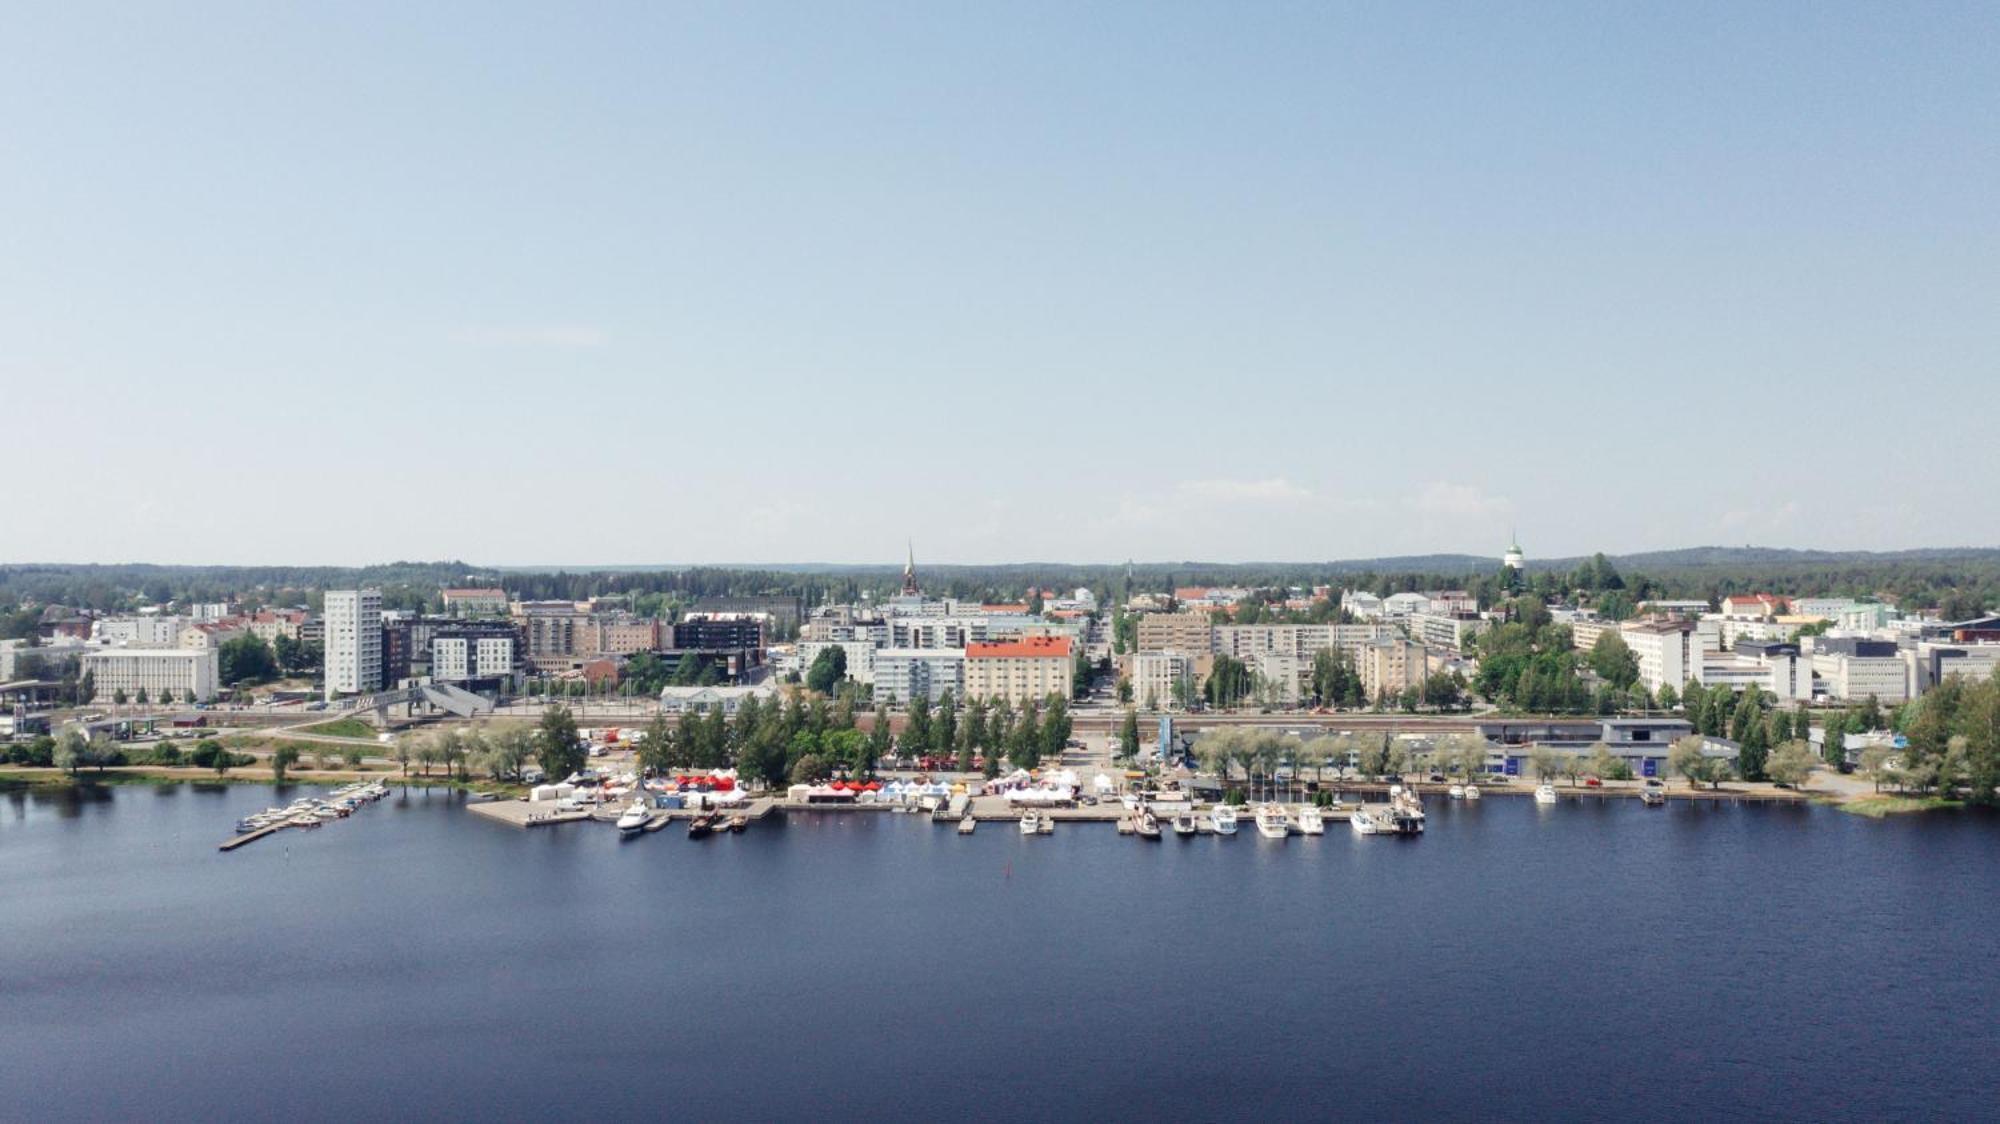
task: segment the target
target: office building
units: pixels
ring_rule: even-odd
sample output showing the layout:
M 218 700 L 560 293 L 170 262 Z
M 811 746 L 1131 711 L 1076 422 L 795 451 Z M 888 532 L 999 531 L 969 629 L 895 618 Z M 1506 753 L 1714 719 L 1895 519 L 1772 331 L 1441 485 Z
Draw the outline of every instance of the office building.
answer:
M 149 700 L 184 702 L 191 696 L 198 703 L 214 699 L 219 683 L 219 652 L 212 648 L 107 648 L 89 651 L 80 658 L 81 674 L 91 676 L 97 700 L 111 700 L 120 693 L 135 701 L 143 690 Z
M 1033 700 L 1040 701 L 1054 694 L 1068 699 L 1072 689 L 1074 672 L 1071 641 L 1066 637 L 1028 637 L 1019 640 L 970 644 L 965 651 L 965 693 L 967 698 L 1005 699 L 1017 707 Z

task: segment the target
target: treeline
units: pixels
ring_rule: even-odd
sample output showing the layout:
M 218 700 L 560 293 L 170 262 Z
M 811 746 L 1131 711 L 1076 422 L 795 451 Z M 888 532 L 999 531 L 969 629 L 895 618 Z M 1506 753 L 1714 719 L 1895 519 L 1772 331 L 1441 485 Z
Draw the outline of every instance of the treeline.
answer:
M 1446 588 L 1466 588 L 1487 609 L 1525 592 L 1549 601 L 1580 598 L 1614 619 L 1628 614 L 1638 602 L 1655 599 L 1716 601 L 1730 594 L 1768 592 L 1784 596 L 1888 597 L 1904 608 L 1938 608 L 1953 620 L 1974 616 L 2000 603 L 2000 550 L 1918 551 L 1879 555 L 1762 551 L 1699 550 L 1644 556 L 1629 564 L 1599 555 L 1562 564 L 1534 563 L 1525 574 L 1460 556 L 1354 563 L 1149 563 L 1122 565 L 1028 564 L 919 567 L 919 578 L 927 594 L 971 601 L 1016 601 L 1033 589 L 1065 593 L 1084 587 L 1107 605 L 1137 593 L 1168 593 L 1183 586 L 1225 586 L 1272 591 L 1323 586 L 1366 590 L 1379 595 Z M 389 608 L 435 609 L 440 587 L 494 584 L 518 598 L 576 600 L 621 594 L 650 609 L 727 596 L 793 596 L 808 607 L 890 596 L 901 587 L 901 567 L 689 568 L 616 571 L 502 571 L 454 562 L 401 562 L 369 567 L 259 567 L 23 565 L 0 566 L 0 636 L 26 635 L 38 606 L 55 604 L 115 613 L 145 604 L 231 600 L 257 605 L 316 605 L 323 589 L 362 586 L 382 589 Z M 1260 596 L 1236 610 L 1243 620 L 1337 620 L 1337 604 L 1292 614 L 1276 604 L 1282 597 Z

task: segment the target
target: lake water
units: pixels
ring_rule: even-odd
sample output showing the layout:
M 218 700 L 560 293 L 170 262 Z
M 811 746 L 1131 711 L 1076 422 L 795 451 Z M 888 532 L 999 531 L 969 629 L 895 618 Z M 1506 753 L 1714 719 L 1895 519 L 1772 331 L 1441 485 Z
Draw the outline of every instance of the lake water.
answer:
M 316 832 L 286 832 L 225 856 L 214 849 L 238 817 L 273 801 L 260 786 L 177 786 L 0 795 L 0 1119 L 488 1118 L 631 1113 L 719 1118 L 1324 1118 L 1993 1118 L 2000 1083 L 1999 818 L 1965 815 L 1868 821 L 1823 809 L 1568 800 L 1548 810 L 1521 799 L 1432 804 L 1423 839 L 1357 838 L 1336 824 L 1324 838 L 1136 841 L 1104 826 L 1064 826 L 1042 839 L 989 823 L 968 839 L 916 817 L 818 814 L 699 842 L 675 830 L 629 840 L 591 824 L 521 831 L 476 819 L 447 791 L 396 796 Z

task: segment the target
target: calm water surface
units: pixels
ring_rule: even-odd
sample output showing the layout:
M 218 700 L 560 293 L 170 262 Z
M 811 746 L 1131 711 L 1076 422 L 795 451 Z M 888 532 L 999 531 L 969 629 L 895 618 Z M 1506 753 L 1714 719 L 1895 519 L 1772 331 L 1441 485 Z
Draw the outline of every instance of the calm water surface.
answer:
M 226 856 L 214 850 L 237 817 L 273 802 L 268 788 L 182 785 L 0 794 L 0 1059 L 0 1119 L 497 1118 L 637 1112 L 709 1118 L 962 1116 L 1035 1120 L 1085 1117 L 1483 1119 L 1993 1117 L 2000 1088 L 2000 819 L 1971 815 L 1872 822 L 1821 809 L 1574 802 L 1543 810 L 1520 798 L 1431 805 L 1431 832 L 1421 840 L 1357 839 L 1336 825 L 1325 838 L 1134 841 L 1097 826 L 1026 839 L 997 823 L 966 839 L 917 817 L 811 815 L 700 843 L 673 831 L 627 840 L 596 824 L 521 831 L 477 820 L 445 791 L 394 797 L 316 832 L 289 832 Z

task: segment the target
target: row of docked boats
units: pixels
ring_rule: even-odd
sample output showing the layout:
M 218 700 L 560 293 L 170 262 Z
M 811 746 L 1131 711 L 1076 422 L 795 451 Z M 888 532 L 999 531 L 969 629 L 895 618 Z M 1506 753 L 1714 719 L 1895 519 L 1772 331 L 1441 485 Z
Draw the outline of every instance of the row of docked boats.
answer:
M 324 798 L 302 798 L 285 807 L 272 807 L 238 820 L 235 831 L 240 835 L 284 827 L 316 828 L 325 823 L 346 817 L 359 808 L 388 796 L 387 786 L 373 782 L 355 782 L 335 789 Z
M 1398 785 L 1391 787 L 1389 801 L 1384 804 L 1364 804 L 1353 811 L 1349 819 L 1350 828 L 1357 835 L 1418 835 L 1424 832 L 1425 817 L 1420 796 L 1413 789 Z

